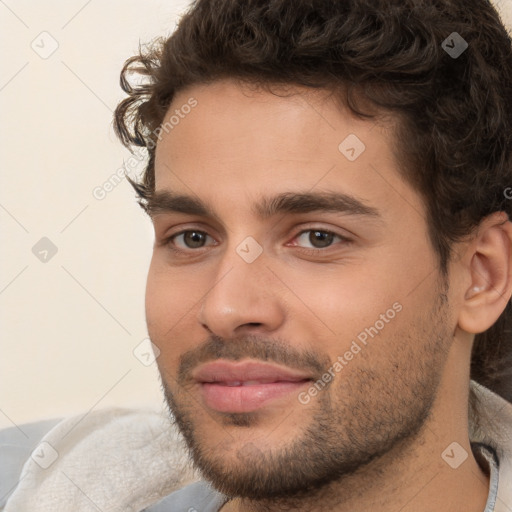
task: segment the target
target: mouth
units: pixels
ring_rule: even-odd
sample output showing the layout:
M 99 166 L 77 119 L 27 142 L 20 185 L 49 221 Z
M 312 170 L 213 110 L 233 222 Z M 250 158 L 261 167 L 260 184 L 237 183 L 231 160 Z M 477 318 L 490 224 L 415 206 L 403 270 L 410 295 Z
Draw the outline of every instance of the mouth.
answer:
M 235 362 L 219 360 L 201 365 L 192 372 L 192 378 L 199 384 L 203 401 L 208 408 L 221 412 L 248 412 L 256 410 L 280 398 L 284 398 L 294 392 L 298 393 L 304 386 L 312 381 L 313 377 L 309 374 L 278 365 L 253 361 Z

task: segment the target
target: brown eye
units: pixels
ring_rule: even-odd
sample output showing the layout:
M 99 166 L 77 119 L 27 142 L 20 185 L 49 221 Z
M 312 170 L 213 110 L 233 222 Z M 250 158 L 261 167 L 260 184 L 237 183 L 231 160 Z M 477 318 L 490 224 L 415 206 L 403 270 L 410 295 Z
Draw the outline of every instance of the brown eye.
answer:
M 326 247 L 331 245 L 334 237 L 334 234 L 326 231 L 312 230 L 309 235 L 309 242 L 316 248 L 321 248 Z
M 208 235 L 205 232 L 193 230 L 188 230 L 177 234 L 171 237 L 172 242 L 179 247 L 187 249 L 193 249 L 202 248 L 206 243 Z
M 309 254 L 324 255 L 328 254 L 330 249 L 340 249 L 352 243 L 351 239 L 335 232 L 326 229 L 312 228 L 310 229 L 306 229 L 298 233 L 291 244 L 292 246 L 296 247 Z
M 317 229 L 310 229 L 301 232 L 296 238 L 298 246 L 311 249 L 322 249 L 331 246 L 336 239 L 343 241 L 345 238 L 330 231 Z

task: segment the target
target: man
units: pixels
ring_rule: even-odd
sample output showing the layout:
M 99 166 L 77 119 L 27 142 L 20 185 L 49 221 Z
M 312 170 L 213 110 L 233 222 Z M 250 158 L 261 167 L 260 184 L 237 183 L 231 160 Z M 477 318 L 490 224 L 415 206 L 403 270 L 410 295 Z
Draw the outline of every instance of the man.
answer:
M 141 183 L 132 183 L 155 228 L 155 244 L 147 282 L 146 317 L 168 406 L 203 479 L 168 495 L 145 510 L 259 511 L 284 510 L 488 512 L 512 510 L 512 409 L 506 376 L 511 366 L 512 224 L 509 188 L 512 178 L 512 41 L 493 7 L 485 0 L 308 1 L 198 0 L 184 16 L 174 34 L 126 62 L 121 85 L 129 95 L 116 109 L 115 128 L 124 143 L 148 148 L 148 164 Z M 146 82 L 130 85 L 130 73 L 147 76 Z

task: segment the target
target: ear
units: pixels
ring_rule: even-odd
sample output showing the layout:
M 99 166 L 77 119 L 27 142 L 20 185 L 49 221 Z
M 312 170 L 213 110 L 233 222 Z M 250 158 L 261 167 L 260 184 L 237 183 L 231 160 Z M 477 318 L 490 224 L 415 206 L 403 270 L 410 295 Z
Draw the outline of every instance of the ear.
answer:
M 477 334 L 485 331 L 495 323 L 505 308 L 512 295 L 512 223 L 505 212 L 497 212 L 485 218 L 480 224 L 475 236 L 471 241 L 464 259 L 468 262 L 467 271 L 469 275 L 470 285 L 465 287 L 465 294 L 459 314 L 459 327 L 467 332 Z

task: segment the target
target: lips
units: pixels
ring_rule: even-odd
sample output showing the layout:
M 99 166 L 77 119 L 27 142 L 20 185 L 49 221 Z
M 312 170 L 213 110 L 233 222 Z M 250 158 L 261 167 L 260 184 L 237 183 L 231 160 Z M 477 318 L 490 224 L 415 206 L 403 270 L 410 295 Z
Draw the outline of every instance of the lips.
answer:
M 285 381 L 294 382 L 313 378 L 310 374 L 293 370 L 289 368 L 273 364 L 253 361 L 233 362 L 219 360 L 202 365 L 192 372 L 192 377 L 199 382 L 222 383 L 240 383 L 247 386 L 249 382 L 259 383 L 270 383 L 280 381 Z
M 202 397 L 207 407 L 222 412 L 249 412 L 257 409 L 266 404 L 300 389 L 312 380 L 312 375 L 279 365 L 254 361 L 232 362 L 219 360 L 201 365 L 192 372 L 192 378 L 200 385 Z
M 228 380 L 230 381 L 218 381 L 208 382 L 211 383 L 222 384 L 228 386 L 248 386 L 262 384 L 267 384 L 275 382 L 279 382 L 274 379 L 270 380 L 264 379 L 260 379 L 258 380 L 235 381 Z

